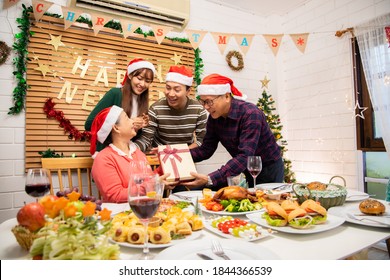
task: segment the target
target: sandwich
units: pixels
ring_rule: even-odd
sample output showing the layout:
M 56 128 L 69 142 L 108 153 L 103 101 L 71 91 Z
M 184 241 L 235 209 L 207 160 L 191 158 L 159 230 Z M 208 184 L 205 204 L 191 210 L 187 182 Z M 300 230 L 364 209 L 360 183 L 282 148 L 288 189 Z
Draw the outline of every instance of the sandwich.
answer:
M 298 208 L 299 208 L 299 206 L 297 202 L 289 199 L 285 200 L 281 203 L 281 206 L 286 212 L 288 214 L 292 211 Z
M 288 218 L 288 223 L 291 227 L 299 229 L 304 229 L 309 227 L 313 225 L 313 218 L 309 215 L 307 213 L 304 209 L 300 208 L 297 208 L 289 213 Z
M 325 223 L 327 219 L 327 211 L 324 207 L 320 205 L 320 203 L 310 199 L 303 202 L 300 207 L 306 211 L 308 215 L 310 215 L 313 219 L 313 224 L 316 225 Z
M 269 225 L 277 227 L 285 226 L 287 223 L 288 216 L 286 212 L 278 203 L 274 202 L 270 202 L 267 206 L 267 212 L 266 212 L 261 216 L 266 220 Z

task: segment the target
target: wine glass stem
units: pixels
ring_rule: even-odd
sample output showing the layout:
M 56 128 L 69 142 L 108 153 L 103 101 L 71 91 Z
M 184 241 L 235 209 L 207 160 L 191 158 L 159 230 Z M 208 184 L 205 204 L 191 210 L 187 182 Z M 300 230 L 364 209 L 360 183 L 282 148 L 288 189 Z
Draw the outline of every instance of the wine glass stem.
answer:
M 256 185 L 256 180 L 257 176 L 252 176 L 253 178 L 254 183 L 253 187 L 257 186 Z
M 149 240 L 148 235 L 148 221 L 149 220 L 143 221 L 145 236 L 144 241 L 143 254 L 147 256 L 149 253 L 148 238 Z

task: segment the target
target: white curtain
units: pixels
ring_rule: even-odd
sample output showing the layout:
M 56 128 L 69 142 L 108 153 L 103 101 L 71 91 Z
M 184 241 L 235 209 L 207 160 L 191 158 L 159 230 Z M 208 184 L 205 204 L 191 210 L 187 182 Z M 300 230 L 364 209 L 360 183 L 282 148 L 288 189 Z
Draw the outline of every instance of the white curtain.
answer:
M 354 27 L 354 31 L 357 38 L 363 66 L 364 73 L 366 79 L 370 97 L 375 114 L 376 122 L 380 130 L 388 156 L 390 157 L 390 47 L 389 49 L 390 42 L 387 41 L 385 27 L 390 27 L 390 13 L 363 24 Z

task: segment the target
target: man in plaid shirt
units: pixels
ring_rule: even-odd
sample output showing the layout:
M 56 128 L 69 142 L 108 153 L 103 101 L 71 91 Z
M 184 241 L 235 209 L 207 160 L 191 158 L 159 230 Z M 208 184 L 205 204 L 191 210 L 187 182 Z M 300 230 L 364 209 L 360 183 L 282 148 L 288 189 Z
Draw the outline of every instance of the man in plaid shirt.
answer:
M 197 90 L 200 97 L 200 102 L 209 113 L 206 129 L 206 134 L 201 146 L 190 150 L 194 162 L 199 162 L 210 158 L 216 150 L 219 142 L 223 145 L 232 157 L 225 165 L 207 175 L 194 173 L 195 180 L 182 184 L 190 188 L 198 188 L 204 186 L 211 187 L 214 191 L 227 185 L 227 176 L 235 176 L 243 172 L 245 173 L 249 186 L 253 188 L 253 181 L 251 176 L 247 169 L 247 156 L 261 156 L 263 165 L 262 171 L 256 179 L 256 184 L 274 182 L 283 182 L 284 178 L 284 166 L 280 149 L 267 122 L 264 113 L 257 107 L 253 104 L 245 101 L 246 97 L 234 86 L 232 80 L 218 74 L 211 74 L 203 79 Z

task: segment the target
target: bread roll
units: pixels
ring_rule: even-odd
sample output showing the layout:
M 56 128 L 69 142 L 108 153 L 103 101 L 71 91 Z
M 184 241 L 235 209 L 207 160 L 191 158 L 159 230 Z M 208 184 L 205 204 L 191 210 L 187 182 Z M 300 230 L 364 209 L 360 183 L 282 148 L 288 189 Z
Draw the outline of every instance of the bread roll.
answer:
M 166 244 L 170 242 L 171 240 L 171 236 L 168 230 L 161 226 L 158 227 L 150 231 L 150 242 L 154 244 Z
M 186 221 L 176 224 L 176 233 L 178 234 L 187 235 L 191 235 L 192 233 L 192 229 L 190 224 Z
M 309 216 L 305 210 L 301 208 L 298 208 L 294 210 L 288 215 L 288 223 L 291 227 L 299 229 L 304 229 L 309 227 L 313 225 L 313 218 Z
M 129 229 L 127 236 L 127 242 L 131 243 L 132 244 L 144 244 L 145 236 L 145 231 L 143 226 L 135 226 Z
M 111 230 L 112 234 L 112 239 L 117 242 L 126 242 L 127 238 L 128 232 L 130 228 L 126 226 L 122 225 L 122 223 L 120 222 L 116 222 L 113 226 Z
M 359 208 L 362 213 L 370 215 L 380 215 L 384 214 L 386 210 L 384 204 L 376 200 L 372 199 L 366 199 L 359 204 Z
M 272 226 L 279 227 L 281 226 L 285 226 L 287 223 L 288 214 L 286 212 L 278 203 L 274 202 L 270 202 L 266 207 L 267 208 L 267 212 L 262 215 L 263 218 L 265 218 L 267 223 Z
M 299 207 L 297 202 L 289 199 L 285 200 L 281 203 L 281 206 L 286 212 L 288 214 L 292 211 L 298 208 Z
M 286 212 L 278 203 L 274 202 L 270 202 L 267 206 L 268 213 L 269 212 L 274 212 L 278 215 L 286 220 L 287 220 L 288 216 Z
M 312 182 L 307 184 L 307 188 L 311 190 L 317 190 L 322 191 L 326 190 L 327 186 L 326 184 L 316 181 L 314 182 Z

